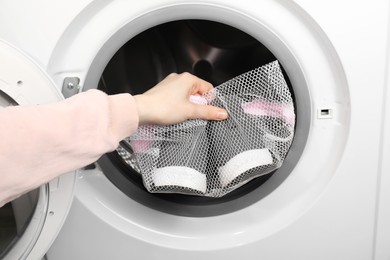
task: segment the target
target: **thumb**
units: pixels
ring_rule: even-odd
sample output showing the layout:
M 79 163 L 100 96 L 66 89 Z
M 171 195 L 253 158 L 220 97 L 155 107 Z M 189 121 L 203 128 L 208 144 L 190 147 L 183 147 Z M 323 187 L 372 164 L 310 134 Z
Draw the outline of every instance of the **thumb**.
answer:
M 192 108 L 192 113 L 189 117 L 192 119 L 197 119 L 197 118 L 201 119 L 210 120 L 223 120 L 227 118 L 228 114 L 226 110 L 221 108 L 216 107 L 209 105 L 205 105 L 191 104 Z

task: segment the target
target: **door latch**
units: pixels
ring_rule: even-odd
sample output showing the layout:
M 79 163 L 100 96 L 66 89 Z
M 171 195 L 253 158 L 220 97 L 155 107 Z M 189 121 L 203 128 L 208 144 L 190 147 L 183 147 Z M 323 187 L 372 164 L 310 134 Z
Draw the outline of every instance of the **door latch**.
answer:
M 66 99 L 78 93 L 80 89 L 80 84 L 79 86 L 80 79 L 77 77 L 66 77 L 63 82 L 62 91 L 62 93 Z

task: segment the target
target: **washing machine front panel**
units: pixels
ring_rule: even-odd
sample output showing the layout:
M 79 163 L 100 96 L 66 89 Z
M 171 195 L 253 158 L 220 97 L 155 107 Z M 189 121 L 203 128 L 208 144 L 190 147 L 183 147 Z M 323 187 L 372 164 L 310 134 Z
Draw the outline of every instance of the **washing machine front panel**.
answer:
M 7 252 L 4 256 L 7 259 L 39 259 L 43 257 L 53 241 L 63 223 L 70 206 L 74 180 L 74 174 L 70 174 L 56 179 L 45 185 L 39 188 L 37 201 L 33 203 L 35 207 L 31 216 L 20 216 L 23 217 L 31 217 L 31 220 L 27 222 L 27 226 L 22 234 L 18 234 L 17 240 Z M 59 93 L 51 79 L 36 63 L 36 62 L 8 43 L 0 40 L 0 95 L 3 96 L 1 106 L 12 105 L 22 105 L 43 104 L 57 101 L 62 99 L 62 95 Z
M 141 32 L 162 23 L 182 19 L 206 19 L 227 24 L 248 33 L 267 46 L 284 66 L 297 94 L 299 126 L 297 133 L 301 141 L 296 143 L 283 168 L 261 187 L 259 198 L 238 211 L 205 217 L 176 215 L 152 209 L 127 196 L 108 180 L 100 168 L 80 171 L 71 211 L 63 229 L 48 254 L 48 258 L 59 259 L 83 258 L 104 259 L 114 256 L 118 258 L 177 259 L 221 258 L 232 259 L 243 257 L 250 259 L 266 258 L 275 259 L 297 258 L 302 259 L 370 259 L 374 254 L 374 247 L 381 251 L 376 257 L 386 256 L 385 242 L 386 234 L 378 232 L 378 243 L 374 245 L 376 190 L 378 183 L 378 162 L 381 138 L 380 125 L 383 118 L 383 102 L 389 5 L 386 1 L 316 1 L 302 0 L 290 1 L 268 0 L 255 2 L 247 1 L 204 1 L 200 3 L 187 1 L 156 1 L 141 2 L 111 1 L 70 1 L 67 15 L 58 31 L 52 34 L 57 28 L 46 26 L 48 35 L 56 35 L 47 49 L 18 39 L 17 34 L 1 29 L 2 35 L 12 39 L 47 66 L 47 70 L 60 90 L 66 78 L 78 78 L 83 90 L 96 87 L 106 64 L 121 46 Z M 322 115 L 324 111 L 333 111 L 332 117 Z M 17 5 L 9 3 L 16 15 Z M 378 212 L 387 212 L 383 205 Z M 381 194 L 387 194 L 382 184 Z M 208 210 L 200 207 L 199 211 Z
M 95 243 L 104 244 L 106 240 L 94 232 L 93 226 L 100 226 L 109 239 L 115 238 L 120 255 L 132 254 L 136 257 L 173 257 L 184 256 L 190 259 L 207 256 L 236 258 L 242 256 L 255 259 L 261 256 L 282 259 L 288 256 L 322 259 L 318 254 L 321 247 L 327 250 L 322 258 L 340 257 L 358 259 L 366 259 L 372 252 L 375 194 L 375 175 L 367 175 L 361 168 L 377 169 L 376 152 L 365 156 L 366 165 L 356 166 L 356 152 L 361 132 L 378 133 L 377 129 L 368 128 L 353 116 L 358 103 L 367 93 L 362 90 L 365 81 L 375 80 L 377 92 L 367 94 L 374 99 L 383 91 L 383 81 L 374 79 L 363 73 L 356 63 L 362 60 L 351 59 L 350 40 L 339 35 L 350 26 L 362 23 L 355 18 L 337 27 L 333 26 L 324 18 L 319 19 L 320 24 L 315 20 L 319 10 L 303 0 L 299 2 L 300 6 L 292 2 L 282 1 L 262 1 L 258 3 L 242 3 L 211 1 L 200 3 L 155 1 L 127 7 L 126 3 L 114 2 L 94 15 L 89 16 L 94 18 L 78 24 L 72 31 L 77 31 L 77 45 L 71 44 L 65 38 L 57 47 L 50 62 L 49 71 L 60 85 L 66 76 L 78 76 L 83 89 L 94 88 L 97 84 L 106 64 L 119 48 L 133 37 L 145 30 L 162 23 L 181 19 L 199 19 L 216 21 L 233 26 L 251 35 L 268 47 L 280 61 L 291 80 L 297 94 L 298 117 L 305 119 L 300 123 L 303 127 L 297 131 L 305 136 L 300 143 L 296 143 L 296 153 L 290 153 L 290 164 L 260 187 L 264 193 L 261 199 L 240 210 L 226 214 L 204 217 L 181 216 L 151 209 L 127 197 L 108 181 L 99 168 L 82 173 L 72 214 L 68 220 L 66 231 L 58 238 L 51 251 L 52 256 L 62 255 L 61 245 L 72 243 L 72 227 L 78 214 L 88 215 L 88 223 L 77 223 L 77 229 L 85 229 L 84 242 L 93 233 L 96 238 L 86 243 L 86 248 Z M 378 62 L 383 70 L 384 41 L 380 33 L 382 26 L 373 31 L 371 37 L 382 43 L 371 59 Z M 387 4 L 374 6 L 364 3 L 357 10 L 364 13 L 367 8 L 381 14 L 371 22 L 376 25 L 387 14 L 382 9 L 387 8 Z M 380 114 L 380 100 L 368 110 L 357 112 Z M 370 210 L 363 213 L 352 198 L 360 195 L 361 202 Z M 366 146 L 377 150 L 380 139 L 376 139 Z M 322 6 L 332 10 L 337 4 L 324 2 Z M 369 121 L 374 125 L 378 123 L 380 118 L 374 115 Z M 117 18 L 109 24 L 103 23 L 114 14 Z M 110 254 L 110 247 L 95 254 Z M 357 44 L 361 46 L 368 44 L 365 38 Z M 347 186 L 350 193 L 346 193 L 339 188 Z M 97 48 L 91 48 L 90 41 L 97 43 Z M 273 250 L 282 243 L 284 250 Z M 322 111 L 334 112 L 323 117 Z M 364 193 L 356 191 L 367 186 Z M 127 251 L 125 245 L 135 245 Z M 77 254 L 89 254 L 81 249 Z M 348 212 L 355 212 L 353 218 Z M 99 28 L 101 34 L 94 33 Z M 331 212 L 341 212 L 341 216 Z M 71 34 L 66 38 L 74 39 Z
M 375 259 L 390 259 L 390 254 L 388 244 L 390 240 L 390 224 L 388 220 L 390 217 L 390 174 L 389 176 L 390 168 L 390 146 L 390 92 L 388 87 L 384 90 L 383 101 L 382 129 L 381 135 L 382 141 L 379 160 L 380 174 L 378 179 L 377 194 L 378 194 L 377 201 L 377 217 L 375 237 Z M 390 81 L 390 72 L 389 59 L 387 65 L 387 75 L 385 78 L 385 85 L 388 85 Z M 390 54 L 390 46 L 388 46 L 389 52 Z M 390 60 L 390 56 L 388 53 L 388 57 Z
M 42 68 L 46 68 L 48 62 L 51 54 L 58 40 L 75 17 L 87 6 L 91 4 L 92 0 L 82 0 L 70 2 L 59 0 L 54 0 L 50 1 L 44 0 L 33 1 L 25 0 L 21 0 L 16 3 L 11 0 L 5 0 L 0 2 L 0 38 L 5 40 L 24 52 L 29 54 Z

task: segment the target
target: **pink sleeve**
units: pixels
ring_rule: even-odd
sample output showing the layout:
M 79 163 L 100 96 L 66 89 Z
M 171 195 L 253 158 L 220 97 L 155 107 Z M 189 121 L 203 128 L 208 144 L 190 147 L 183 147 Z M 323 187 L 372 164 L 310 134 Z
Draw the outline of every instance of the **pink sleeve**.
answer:
M 35 188 L 60 175 L 87 165 L 94 162 L 103 154 L 114 150 L 118 145 L 119 141 L 128 136 L 138 128 L 138 114 L 134 98 L 129 94 L 123 94 L 108 96 L 99 90 L 91 90 L 54 104 L 0 108 L 0 207 L 5 203 L 20 194 Z

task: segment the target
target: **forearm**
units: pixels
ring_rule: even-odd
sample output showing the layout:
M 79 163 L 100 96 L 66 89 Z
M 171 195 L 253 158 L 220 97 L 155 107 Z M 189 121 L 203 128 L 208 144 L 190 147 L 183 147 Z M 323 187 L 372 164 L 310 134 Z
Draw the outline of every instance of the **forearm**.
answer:
M 12 107 L 0 109 L 0 206 L 14 196 L 37 187 L 64 173 L 80 168 L 97 160 L 102 154 L 114 150 L 121 140 L 135 131 L 138 125 L 138 112 L 133 98 L 128 94 L 109 96 L 99 91 L 94 90 L 79 94 L 69 99 L 55 104 L 24 107 Z

